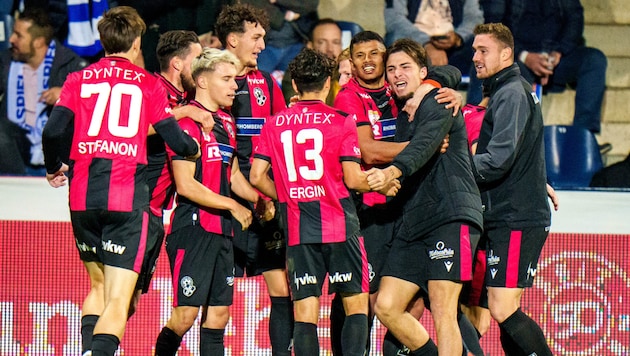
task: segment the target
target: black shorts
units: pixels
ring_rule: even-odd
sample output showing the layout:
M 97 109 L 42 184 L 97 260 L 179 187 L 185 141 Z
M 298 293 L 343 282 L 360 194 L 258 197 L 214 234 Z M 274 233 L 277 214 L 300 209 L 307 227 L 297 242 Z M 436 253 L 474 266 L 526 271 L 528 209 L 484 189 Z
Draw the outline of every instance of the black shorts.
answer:
M 150 213 L 149 216 L 149 231 L 147 241 L 147 248 L 146 248 L 144 261 L 140 272 L 136 286 L 136 290 L 141 290 L 143 294 L 147 293 L 149 289 L 151 280 L 156 268 L 157 260 L 160 254 L 165 234 L 163 222 L 163 218 Z
M 207 306 L 228 306 L 232 304 L 233 298 L 234 272 L 233 251 L 231 238 L 207 232 L 201 226 L 190 226 L 174 231 L 166 237 L 166 249 L 169 259 L 172 274 L 173 292 L 173 306 L 192 306 L 196 307 Z
M 320 297 L 326 273 L 328 273 L 329 294 L 336 293 L 354 294 L 359 293 L 365 293 L 369 291 L 368 269 L 367 258 L 362 237 L 352 237 L 344 242 L 320 244 L 308 244 L 289 246 L 287 250 L 287 263 L 288 275 L 293 279 L 291 284 L 293 300 L 299 300 L 313 296 Z
M 233 242 L 234 246 L 235 276 L 239 277 L 259 275 L 266 271 L 278 269 L 286 269 L 286 240 L 285 235 L 277 217 L 278 213 L 275 218 L 267 222 L 262 223 L 255 217 L 247 230 L 243 231 L 240 224 L 234 218 L 233 222 L 234 234 Z M 240 201 L 242 205 L 252 207 L 251 203 Z
M 470 306 L 478 306 L 488 309 L 488 299 L 486 281 L 486 271 L 487 263 L 485 235 L 482 234 L 482 237 L 477 247 L 475 254 L 475 258 L 473 262 L 473 279 L 465 284 L 461 292 L 460 302 L 465 305 Z
M 487 256 L 486 283 L 488 287 L 524 288 L 531 287 L 537 271 L 538 260 L 549 232 L 549 227 L 541 227 L 525 228 L 521 230 L 513 230 L 507 227 L 489 228 L 483 233 L 487 240 L 486 252 Z
M 383 276 L 390 276 L 405 280 L 415 284 L 427 292 L 429 280 L 445 280 L 457 282 L 469 281 L 472 277 L 473 253 L 479 241 L 480 233 L 478 229 L 463 222 L 452 222 L 441 226 L 418 238 L 410 241 L 406 239 L 395 237 L 383 271 Z
M 360 224 L 362 234 L 364 238 L 368 261 L 370 288 L 369 293 L 377 293 L 380 283 L 381 274 L 389 253 L 392 243 L 394 231 L 394 222 L 396 217 L 391 213 L 392 209 L 367 208 L 363 207 L 358 213 Z
M 116 212 L 104 210 L 71 211 L 71 219 L 77 247 L 81 260 L 85 262 L 99 262 L 105 265 L 127 269 L 139 273 L 143 263 L 148 239 L 149 213 L 148 208 L 126 212 Z

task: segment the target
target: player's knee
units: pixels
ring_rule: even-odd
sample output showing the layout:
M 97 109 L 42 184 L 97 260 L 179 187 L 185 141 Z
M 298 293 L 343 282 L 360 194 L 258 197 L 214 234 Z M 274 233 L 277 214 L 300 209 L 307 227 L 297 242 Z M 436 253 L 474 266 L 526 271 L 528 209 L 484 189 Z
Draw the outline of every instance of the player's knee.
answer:
M 490 328 L 490 318 L 488 317 L 484 317 L 486 318 L 481 318 L 477 319 L 474 325 L 480 334 L 482 336 L 486 334 Z
M 176 334 L 181 335 L 185 334 L 193 325 L 198 315 L 198 308 L 185 308 L 181 309 L 177 308 L 172 311 L 171 317 L 167 324 L 167 327 L 174 331 Z
M 489 308 L 491 317 L 496 321 L 500 323 L 504 321 L 511 315 L 516 311 L 517 307 L 514 307 L 504 302 L 500 301 L 489 301 Z
M 374 314 L 378 317 L 380 321 L 386 324 L 391 320 L 398 317 L 402 312 L 398 311 L 392 300 L 388 300 L 387 298 L 383 298 L 379 297 L 376 301 L 374 308 Z
M 228 323 L 230 315 L 229 311 L 229 307 L 209 307 L 205 314 L 205 318 L 202 319 L 202 326 L 206 328 L 215 329 L 221 329 L 226 327 Z

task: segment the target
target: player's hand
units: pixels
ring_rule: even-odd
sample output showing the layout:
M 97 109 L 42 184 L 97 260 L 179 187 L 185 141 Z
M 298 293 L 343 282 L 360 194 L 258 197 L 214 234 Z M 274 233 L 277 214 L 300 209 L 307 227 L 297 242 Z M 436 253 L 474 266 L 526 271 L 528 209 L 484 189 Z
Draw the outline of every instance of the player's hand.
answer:
M 396 178 L 392 174 L 388 174 L 388 172 L 384 169 L 372 168 L 367 171 L 363 172 L 367 175 L 368 184 L 371 190 L 379 192 L 390 189 L 390 186 Z
M 378 191 L 381 194 L 388 196 L 395 196 L 400 188 L 401 186 L 400 181 L 397 179 L 392 180 L 389 185 L 382 189 Z
M 44 102 L 48 105 L 54 105 L 59 98 L 60 97 L 61 87 L 53 87 L 43 91 L 41 96 L 39 99 L 40 102 Z
M 450 136 L 448 133 L 444 138 L 441 145 L 439 149 L 440 153 L 442 154 L 446 152 L 448 147 L 449 147 L 450 137 Z
M 267 200 L 261 197 L 260 196 L 255 205 L 255 209 L 256 217 L 260 220 L 264 222 L 272 220 L 275 215 L 276 210 L 275 209 L 275 205 L 273 201 Z
M 296 94 L 291 97 L 289 101 L 288 107 L 292 107 L 294 105 L 298 102 L 299 102 L 299 96 Z
M 234 203 L 234 207 L 229 210 L 231 214 L 241 225 L 243 231 L 247 229 L 250 225 L 252 221 L 253 216 L 251 210 L 235 202 Z
M 64 172 L 67 172 L 69 167 L 64 163 L 58 171 L 52 174 L 47 173 L 46 178 L 49 184 L 50 185 L 55 188 L 58 188 L 67 184 L 68 179 Z
M 546 189 L 548 197 L 551 199 L 555 211 L 558 211 L 559 207 L 559 198 L 556 193 L 554 189 L 548 184 L 546 184 Z
M 215 121 L 213 117 L 211 112 L 207 111 L 195 106 L 188 105 L 188 110 L 190 110 L 189 117 L 202 125 L 202 131 L 208 133 L 212 131 L 215 124 Z
M 448 109 L 453 108 L 453 116 L 457 115 L 463 103 L 463 98 L 462 94 L 455 90 L 450 88 L 440 88 L 437 93 L 435 97 L 436 101 L 441 104 L 446 102 L 445 108 Z

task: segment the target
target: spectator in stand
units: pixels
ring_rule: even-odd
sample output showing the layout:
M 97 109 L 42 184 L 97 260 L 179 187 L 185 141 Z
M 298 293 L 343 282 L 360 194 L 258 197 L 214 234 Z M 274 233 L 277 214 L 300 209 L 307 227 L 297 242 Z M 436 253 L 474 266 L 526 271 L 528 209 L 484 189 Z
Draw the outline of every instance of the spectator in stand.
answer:
M 313 25 L 318 20 L 317 9 L 320 0 L 243 0 L 242 3 L 247 3 L 265 10 L 270 20 L 270 27 L 265 39 L 266 47 L 259 56 L 258 63 L 259 69 L 273 74 L 279 82 L 282 82 L 282 75 L 287 69 L 288 64 L 299 52 L 309 39 L 308 35 Z
M 473 30 L 475 26 L 484 22 L 483 13 L 479 4 L 478 0 L 386 0 L 386 6 L 384 11 L 386 30 L 385 43 L 390 46 L 397 38 L 409 38 L 424 45 L 431 65 L 436 66 L 449 64 L 455 66 L 465 75 L 470 75 L 469 93 L 468 98 L 477 104 L 481 99 L 481 85 L 477 79 L 471 62 L 472 52 Z
M 337 68 L 335 74 L 337 78 L 338 82 L 339 88 L 337 88 L 337 92 L 354 77 L 350 53 L 350 49 L 346 48 L 341 52 L 337 58 Z
M 25 175 L 45 175 L 44 160 L 41 144 L 42 131 L 54 104 L 57 100 L 62 86 L 68 74 L 81 69 L 88 63 L 53 38 L 53 29 L 45 9 L 29 8 L 19 14 L 13 26 L 13 32 L 9 38 L 11 48 L 0 55 L 0 99 L 0 174 Z
M 509 2 L 502 0 L 484 0 L 483 5 L 493 22 L 501 22 L 508 26 L 513 33 L 515 45 L 515 55 L 522 74 L 529 82 L 542 84 L 546 92 L 561 92 L 568 86 L 576 89 L 574 119 L 573 124 L 587 129 L 596 134 L 600 132 L 601 124 L 601 108 L 606 85 L 605 81 L 607 64 L 607 59 L 600 50 L 586 46 L 583 35 L 584 27 L 584 10 L 579 0 L 560 0 L 556 1 L 538 0 L 513 0 Z M 602 144 L 599 149 L 609 149 L 611 144 Z
M 319 52 L 324 54 L 331 59 L 336 59 L 342 51 L 341 44 L 342 36 L 342 32 L 338 25 L 333 19 L 325 18 L 317 21 L 309 32 L 309 39 L 306 46 Z M 285 100 L 288 103 L 297 94 L 291 83 L 292 78 L 289 72 L 285 72 L 282 81 L 282 89 Z M 332 105 L 335 96 L 339 90 L 338 78 L 333 77 L 331 90 L 326 101 L 327 105 Z

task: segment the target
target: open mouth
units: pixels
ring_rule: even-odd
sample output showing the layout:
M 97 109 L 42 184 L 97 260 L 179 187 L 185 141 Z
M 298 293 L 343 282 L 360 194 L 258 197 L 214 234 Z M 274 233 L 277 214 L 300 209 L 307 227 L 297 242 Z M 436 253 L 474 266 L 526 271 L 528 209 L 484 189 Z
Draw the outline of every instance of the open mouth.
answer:
M 407 85 L 407 82 L 405 81 L 398 81 L 394 83 L 394 85 L 396 88 L 396 89 L 400 91 L 401 90 L 405 89 Z
M 374 65 L 365 65 L 364 67 L 363 65 L 363 70 L 366 74 L 370 74 L 374 72 L 376 68 Z

